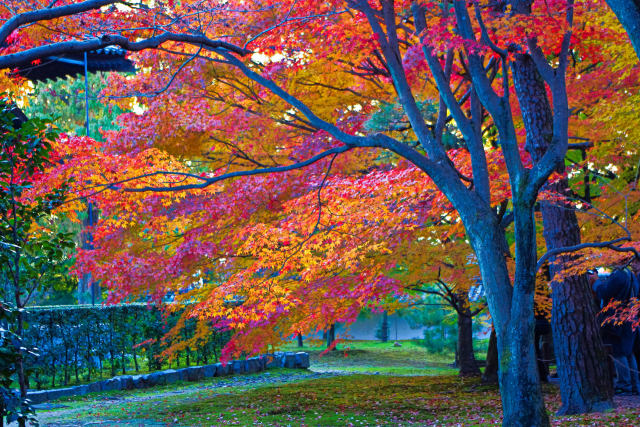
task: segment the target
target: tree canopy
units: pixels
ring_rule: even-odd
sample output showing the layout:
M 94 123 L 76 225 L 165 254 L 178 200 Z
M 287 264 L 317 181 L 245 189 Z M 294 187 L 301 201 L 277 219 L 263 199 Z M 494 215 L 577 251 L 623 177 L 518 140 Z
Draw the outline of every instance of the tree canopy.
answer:
M 392 308 L 411 297 L 412 289 L 446 277 L 463 291 L 482 281 L 498 339 L 505 424 L 547 425 L 535 364 L 532 337 L 536 275 L 545 263 L 564 253 L 577 253 L 559 274 L 571 275 L 638 255 L 637 143 L 638 62 L 625 30 L 603 1 L 363 1 L 203 2 L 89 0 L 56 2 L 38 10 L 10 0 L 0 11 L 2 88 L 22 98 L 29 88 L 12 69 L 26 63 L 35 66 L 49 58 L 116 45 L 130 52 L 138 70 L 135 76 L 113 75 L 101 96 L 129 113 L 119 116 L 117 130 L 104 130 L 103 141 L 65 134 L 55 142 L 62 163 L 51 169 L 46 187 L 73 178 L 77 197 L 92 197 L 103 215 L 94 232 L 95 248 L 79 252 L 78 271 L 91 271 L 110 291 L 109 302 L 135 298 L 195 303 L 186 315 L 203 318 L 236 332 L 226 352 L 259 352 L 289 336 L 325 328 L 338 321 L 353 321 L 363 307 Z M 576 210 L 583 238 L 580 244 L 548 249 L 535 239 L 539 231 L 536 210 L 540 201 Z M 555 192 L 551 183 L 566 179 L 571 192 Z

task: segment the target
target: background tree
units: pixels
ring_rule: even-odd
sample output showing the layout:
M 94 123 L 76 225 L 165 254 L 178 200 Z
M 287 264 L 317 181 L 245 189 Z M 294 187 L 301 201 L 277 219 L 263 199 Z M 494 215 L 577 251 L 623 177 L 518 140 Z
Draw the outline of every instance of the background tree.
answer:
M 44 123 L 36 119 L 23 122 L 14 129 L 15 119 L 5 99 L 0 118 L 0 209 L 0 240 L 2 247 L 0 254 L 0 270 L 4 279 L 4 301 L 16 310 L 15 321 L 9 325 L 12 333 L 20 339 L 24 337 L 24 309 L 36 290 L 45 287 L 61 276 L 69 266 L 64 250 L 72 246 L 69 234 L 50 228 L 53 211 L 64 201 L 66 188 L 62 186 L 44 194 L 34 193 L 34 183 L 41 178 L 46 167 L 56 160 L 50 157 L 51 141 L 56 136 Z M 25 425 L 31 409 L 25 401 L 28 385 L 28 368 L 25 364 L 26 347 L 21 347 L 16 359 L 16 370 L 22 404 L 18 416 L 19 425 Z

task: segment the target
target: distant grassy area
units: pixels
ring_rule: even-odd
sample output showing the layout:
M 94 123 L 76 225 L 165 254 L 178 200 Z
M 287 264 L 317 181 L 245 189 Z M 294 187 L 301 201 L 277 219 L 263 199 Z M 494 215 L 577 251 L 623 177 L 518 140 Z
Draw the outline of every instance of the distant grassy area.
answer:
M 458 371 L 449 366 L 456 360 L 454 354 L 448 353 L 431 353 L 416 340 L 399 341 L 402 347 L 395 347 L 393 341 L 385 343 L 378 341 L 347 341 L 339 343 L 335 351 L 323 352 L 326 348 L 322 342 L 317 340 L 309 342 L 305 342 L 302 348 L 297 347 L 297 343 L 292 343 L 283 347 L 283 351 L 305 351 L 310 354 L 311 364 L 311 369 L 320 372 L 333 371 L 359 373 L 374 373 L 400 375 L 440 375 L 453 374 Z

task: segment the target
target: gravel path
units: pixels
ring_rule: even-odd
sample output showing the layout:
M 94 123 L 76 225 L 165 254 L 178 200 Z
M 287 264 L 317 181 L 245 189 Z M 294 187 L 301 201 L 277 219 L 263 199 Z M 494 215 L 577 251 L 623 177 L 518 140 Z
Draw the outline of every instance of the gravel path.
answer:
M 81 407 L 72 407 L 66 406 L 48 410 L 38 410 L 38 419 L 41 426 L 69 427 L 84 426 L 115 426 L 132 427 L 136 426 L 151 427 L 167 426 L 167 424 L 145 419 L 115 420 L 103 419 L 90 414 L 97 414 L 114 404 L 123 404 L 157 400 L 178 399 L 185 401 L 202 399 L 203 391 L 208 397 L 218 394 L 225 394 L 225 389 L 231 387 L 247 387 L 270 384 L 283 384 L 302 380 L 329 377 L 346 374 L 337 372 L 315 372 L 303 370 L 299 372 L 285 373 L 275 373 L 265 372 L 255 375 L 230 376 L 212 383 L 187 385 L 177 389 L 151 389 L 119 394 L 99 397 L 86 401 Z M 13 423 L 8 426 L 18 425 Z

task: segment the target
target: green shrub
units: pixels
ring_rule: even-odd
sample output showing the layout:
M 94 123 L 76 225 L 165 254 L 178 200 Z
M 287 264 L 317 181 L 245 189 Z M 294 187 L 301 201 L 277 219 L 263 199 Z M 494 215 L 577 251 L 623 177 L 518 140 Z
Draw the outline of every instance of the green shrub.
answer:
M 186 365 L 217 362 L 222 347 L 227 343 L 230 336 L 230 332 L 217 332 L 211 328 L 205 340 L 200 340 L 197 348 L 187 347 L 170 361 L 161 355 L 166 347 L 162 337 L 178 323 L 180 311 L 167 315 L 156 307 L 140 303 L 106 306 L 67 306 L 31 307 L 26 315 L 27 325 L 25 340 L 37 348 L 38 356 L 32 356 L 28 361 L 33 370 L 31 386 L 39 389 L 93 381 L 106 375 L 111 376 L 164 369 L 163 365 L 179 364 L 184 361 Z M 185 322 L 180 335 L 182 339 L 189 340 L 196 332 L 196 319 Z

